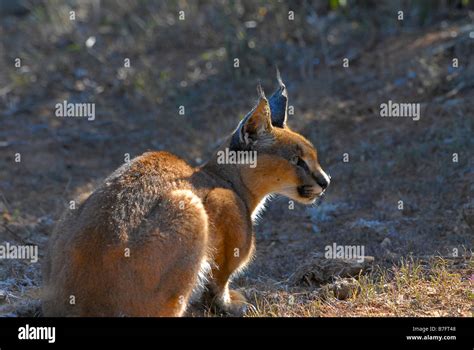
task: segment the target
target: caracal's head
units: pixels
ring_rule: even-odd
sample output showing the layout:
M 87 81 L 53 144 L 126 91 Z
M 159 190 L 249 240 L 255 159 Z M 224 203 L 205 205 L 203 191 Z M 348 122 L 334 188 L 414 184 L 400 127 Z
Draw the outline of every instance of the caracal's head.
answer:
M 291 130 L 287 125 L 288 96 L 286 87 L 278 74 L 279 87 L 273 95 L 267 100 L 261 87 L 258 87 L 259 99 L 256 106 L 241 121 L 231 137 L 230 144 L 230 150 L 252 152 L 257 156 L 256 167 L 241 167 L 242 177 L 246 186 L 253 191 L 261 195 L 275 193 L 283 195 L 304 204 L 311 204 L 324 193 L 330 182 L 330 177 L 323 170 L 319 163 L 317 150 L 311 142 L 298 133 Z

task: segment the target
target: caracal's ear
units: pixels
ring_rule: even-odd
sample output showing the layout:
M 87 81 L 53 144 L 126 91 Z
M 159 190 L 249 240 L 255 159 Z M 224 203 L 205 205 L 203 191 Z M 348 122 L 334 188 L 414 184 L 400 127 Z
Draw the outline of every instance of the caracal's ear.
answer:
M 234 132 L 232 137 L 231 144 L 231 148 L 251 148 L 254 144 L 266 142 L 272 139 L 272 127 L 270 109 L 269 103 L 260 84 L 257 87 L 258 96 L 259 98 L 257 104 L 242 120 Z
M 286 87 L 281 78 L 278 68 L 277 69 L 277 78 L 279 85 L 278 89 L 274 93 L 269 99 L 269 103 L 271 111 L 271 117 L 272 125 L 276 127 L 285 128 L 287 120 L 288 100 L 288 96 Z

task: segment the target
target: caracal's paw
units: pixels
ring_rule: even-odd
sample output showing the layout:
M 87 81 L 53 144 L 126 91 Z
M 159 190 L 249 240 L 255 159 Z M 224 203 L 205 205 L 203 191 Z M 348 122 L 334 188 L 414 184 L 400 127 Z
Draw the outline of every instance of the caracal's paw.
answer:
M 240 317 L 244 316 L 249 310 L 254 309 L 253 305 L 247 302 L 245 296 L 241 293 L 235 290 L 229 290 L 227 295 L 224 297 L 215 297 L 211 298 L 210 303 L 210 308 L 213 312 L 217 314 L 221 314 L 229 316 Z
M 255 308 L 252 304 L 248 302 L 246 298 L 241 292 L 234 290 L 229 290 L 229 294 L 230 300 L 226 303 L 219 305 L 221 311 L 230 316 L 239 317 L 245 316 L 249 311 L 255 310 Z

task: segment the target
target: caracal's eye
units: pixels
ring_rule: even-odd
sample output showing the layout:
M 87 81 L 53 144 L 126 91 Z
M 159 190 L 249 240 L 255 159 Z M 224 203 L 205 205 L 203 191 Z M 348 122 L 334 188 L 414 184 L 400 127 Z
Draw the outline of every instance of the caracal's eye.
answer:
M 298 163 L 300 159 L 300 157 L 295 155 L 296 156 L 294 156 L 290 159 L 290 163 L 294 165 L 298 165 Z
M 304 171 L 309 172 L 309 166 L 307 164 L 302 158 L 298 157 L 297 166 L 303 169 Z

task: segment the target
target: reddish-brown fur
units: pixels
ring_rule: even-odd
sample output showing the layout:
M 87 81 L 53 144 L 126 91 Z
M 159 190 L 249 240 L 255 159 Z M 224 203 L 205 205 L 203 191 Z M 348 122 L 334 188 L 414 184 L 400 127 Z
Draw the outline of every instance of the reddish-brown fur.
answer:
M 206 294 L 215 307 L 237 316 L 245 311 L 246 299 L 239 293 L 228 288 L 233 274 L 243 268 L 251 259 L 255 248 L 251 215 L 265 196 L 271 193 L 281 193 L 304 203 L 311 203 L 324 190 L 317 183 L 315 174 L 324 174 L 319 165 L 316 152 L 310 142 L 286 127 L 273 127 L 268 102 L 263 96 L 240 129 L 255 143 L 247 146 L 258 153 L 258 167 L 232 164 L 218 164 L 216 154 L 203 167 L 193 168 L 181 159 L 167 152 L 148 152 L 136 158 L 113 174 L 75 210 L 68 210 L 57 226 L 51 238 L 44 274 L 44 288 L 43 309 L 46 316 L 179 316 L 183 314 L 195 289 L 200 282 L 199 276 L 205 263 L 210 264 L 211 270 L 207 275 Z M 306 162 L 308 170 L 303 172 L 295 163 L 297 156 Z M 309 194 L 301 196 L 296 188 L 306 184 Z M 232 136 L 219 148 L 230 147 Z

